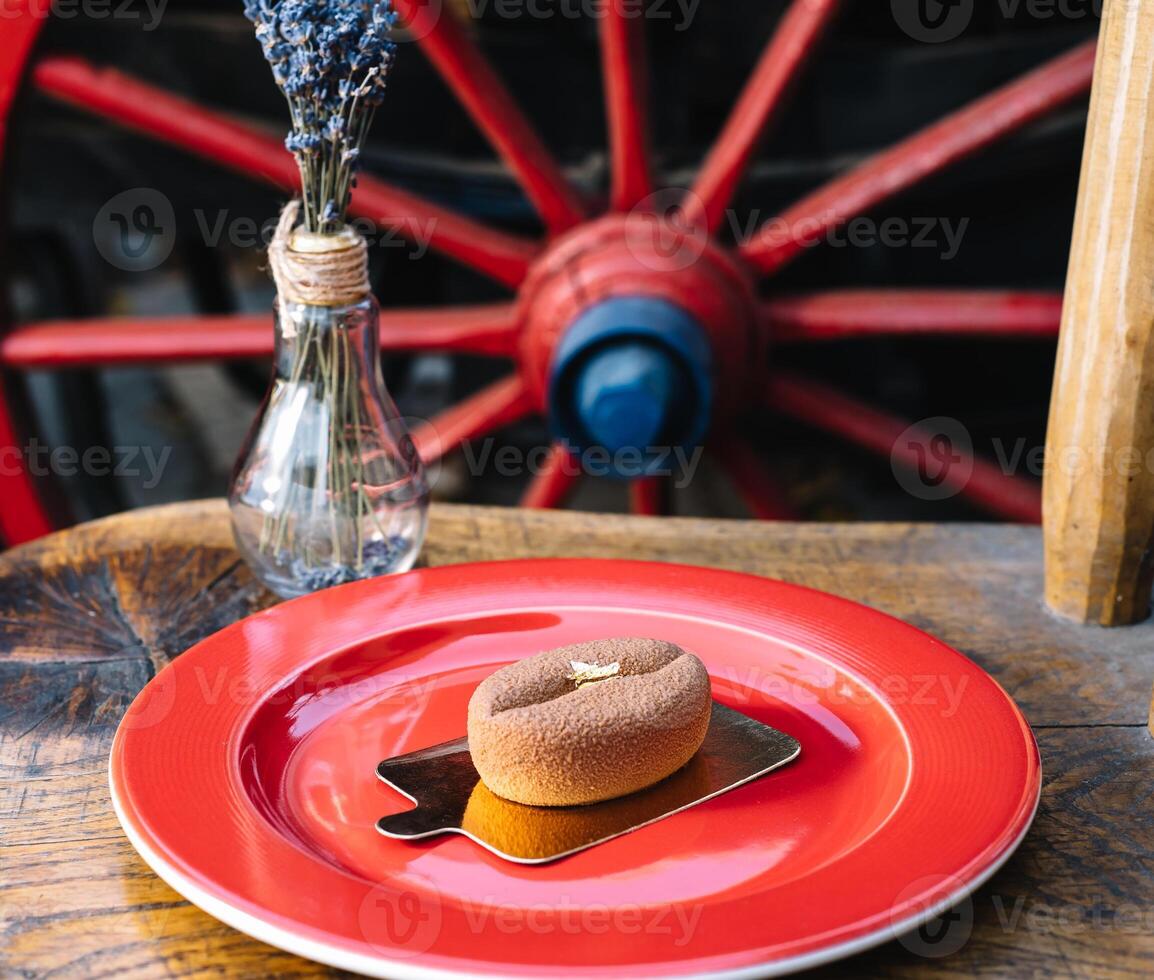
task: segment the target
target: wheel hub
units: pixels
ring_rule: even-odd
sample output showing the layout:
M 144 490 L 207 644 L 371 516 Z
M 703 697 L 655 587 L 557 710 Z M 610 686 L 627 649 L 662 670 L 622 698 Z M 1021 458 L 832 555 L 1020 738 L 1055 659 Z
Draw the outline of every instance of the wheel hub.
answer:
M 519 361 L 522 374 L 557 435 L 576 449 L 598 446 L 630 462 L 618 475 L 634 477 L 653 468 L 669 449 L 699 445 L 713 421 L 730 415 L 740 405 L 758 359 L 752 284 L 735 262 L 704 235 L 670 217 L 643 211 L 597 219 L 557 241 L 533 266 L 522 293 L 523 330 Z

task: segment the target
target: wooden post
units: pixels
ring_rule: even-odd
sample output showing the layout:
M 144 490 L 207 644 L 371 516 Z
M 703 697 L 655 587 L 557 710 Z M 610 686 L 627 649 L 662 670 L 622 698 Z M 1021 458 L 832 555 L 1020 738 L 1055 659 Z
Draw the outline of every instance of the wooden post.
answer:
M 1047 439 L 1044 498 L 1046 598 L 1052 609 L 1069 618 L 1111 626 L 1129 625 L 1149 616 L 1154 570 L 1151 551 L 1154 540 L 1154 0 L 1107 0 L 1101 30 L 1082 170 Z

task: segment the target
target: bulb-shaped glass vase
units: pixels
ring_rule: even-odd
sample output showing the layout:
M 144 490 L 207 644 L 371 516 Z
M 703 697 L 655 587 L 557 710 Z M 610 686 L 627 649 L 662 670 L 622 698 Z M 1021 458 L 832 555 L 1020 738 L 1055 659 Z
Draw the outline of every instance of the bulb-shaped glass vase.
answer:
M 317 306 L 277 300 L 273 381 L 238 458 L 228 500 L 237 547 L 259 580 L 286 599 L 349 581 L 409 570 L 415 562 L 425 536 L 428 492 L 424 470 L 406 427 L 384 385 L 380 364 L 378 307 L 370 295 L 356 304 L 338 307 Z

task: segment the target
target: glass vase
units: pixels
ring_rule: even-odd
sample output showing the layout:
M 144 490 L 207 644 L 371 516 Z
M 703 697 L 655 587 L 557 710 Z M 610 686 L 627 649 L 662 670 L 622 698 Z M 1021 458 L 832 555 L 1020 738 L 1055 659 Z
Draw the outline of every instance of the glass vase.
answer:
M 286 598 L 354 580 L 405 571 L 413 566 L 425 536 L 428 493 L 424 470 L 407 429 L 385 387 L 380 367 L 378 309 L 371 295 L 356 304 L 339 307 L 316 306 L 277 300 L 273 380 L 236 463 L 229 500 L 234 536 L 240 552 L 258 578 L 273 591 Z

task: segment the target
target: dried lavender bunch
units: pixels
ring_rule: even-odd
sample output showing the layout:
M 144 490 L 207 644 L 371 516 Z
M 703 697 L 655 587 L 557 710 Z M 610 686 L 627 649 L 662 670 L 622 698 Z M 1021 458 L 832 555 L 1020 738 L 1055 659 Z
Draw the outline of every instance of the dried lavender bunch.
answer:
M 359 159 L 375 110 L 383 102 L 386 80 L 395 58 L 396 44 L 388 37 L 398 18 L 389 0 L 246 0 L 244 8 L 289 107 L 293 127 L 284 142 L 297 161 L 302 176 L 303 222 L 306 231 L 323 234 L 337 233 L 344 226 Z

